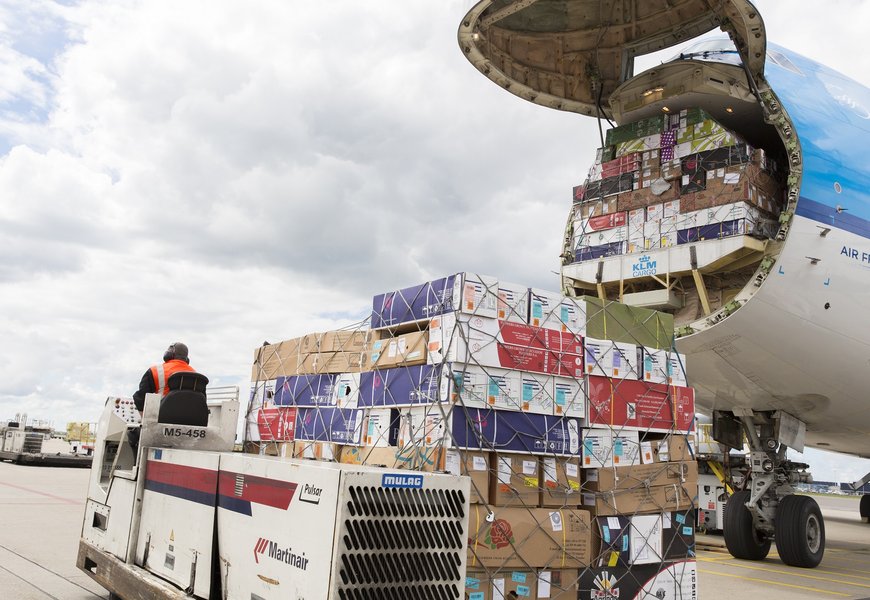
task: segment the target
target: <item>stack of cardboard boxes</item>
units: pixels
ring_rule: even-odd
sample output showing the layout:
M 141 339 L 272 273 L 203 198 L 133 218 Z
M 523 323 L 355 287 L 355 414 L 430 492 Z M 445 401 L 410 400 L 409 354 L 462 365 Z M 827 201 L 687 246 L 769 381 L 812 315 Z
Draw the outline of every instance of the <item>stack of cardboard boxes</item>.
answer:
M 748 234 L 772 236 L 776 233 L 776 218 L 780 211 L 783 193 L 775 163 L 761 149 L 753 149 L 698 107 L 646 119 L 608 130 L 605 147 L 601 149 L 585 183 L 574 188 L 572 213 L 573 231 L 571 255 L 576 262 L 629 253 L 650 251 L 683 244 Z
M 672 351 L 673 321 L 669 315 L 591 298 L 574 298 L 467 272 L 375 296 L 369 329 L 351 332 L 328 332 L 263 347 L 256 354 L 248 433 L 270 453 L 400 469 L 445 471 L 469 476 L 472 484 L 466 596 L 474 600 L 501 600 L 505 598 L 570 598 L 601 585 L 629 585 L 609 578 L 615 569 L 660 569 L 645 579 L 667 586 L 655 573 L 681 573 L 670 581 L 669 593 L 692 599 L 687 590 L 694 570 L 691 528 L 697 473 L 684 435 L 693 427 L 694 396 L 685 379 L 685 357 Z M 331 371 L 338 364 L 352 366 L 341 373 Z

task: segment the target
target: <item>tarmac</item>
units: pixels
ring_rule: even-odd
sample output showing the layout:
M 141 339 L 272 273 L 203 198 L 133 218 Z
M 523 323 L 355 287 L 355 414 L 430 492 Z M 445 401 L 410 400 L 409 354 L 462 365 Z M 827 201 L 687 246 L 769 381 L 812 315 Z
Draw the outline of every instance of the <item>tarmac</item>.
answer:
M 75 566 L 87 485 L 90 469 L 35 467 L 0 463 L 0 596 L 4 600 L 89 600 L 108 597 L 108 593 Z M 799 569 L 784 565 L 773 548 L 766 560 L 758 562 L 736 560 L 728 554 L 721 536 L 700 534 L 697 538 L 700 600 L 728 600 L 758 598 L 767 600 L 836 598 L 851 599 L 870 599 L 870 524 L 863 524 L 858 515 L 858 498 L 842 496 L 816 496 L 825 518 L 827 542 L 824 560 L 817 569 Z

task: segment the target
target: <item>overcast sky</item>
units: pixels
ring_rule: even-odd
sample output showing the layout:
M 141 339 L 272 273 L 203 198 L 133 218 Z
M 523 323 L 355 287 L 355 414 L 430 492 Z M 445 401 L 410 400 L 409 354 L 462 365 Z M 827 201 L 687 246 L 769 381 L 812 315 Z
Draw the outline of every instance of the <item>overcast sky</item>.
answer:
M 0 389 L 0 420 L 22 411 L 62 426 L 69 420 L 95 420 L 107 395 L 131 394 L 145 368 L 159 359 L 168 343 L 181 339 L 191 347 L 192 364 L 217 383 L 246 386 L 253 350 L 258 344 L 357 322 L 367 315 L 372 294 L 462 270 L 478 271 L 520 283 L 557 290 L 558 253 L 573 186 L 582 181 L 598 146 L 595 121 L 533 105 L 508 94 L 483 77 L 463 58 L 456 41 L 456 29 L 472 0 L 359 0 L 222 2 L 0 0 Z M 870 84 L 870 64 L 865 41 L 870 4 L 858 1 L 807 2 L 759 0 L 769 38 Z M 827 472 L 836 463 L 843 479 L 863 474 L 866 468 L 815 454 Z

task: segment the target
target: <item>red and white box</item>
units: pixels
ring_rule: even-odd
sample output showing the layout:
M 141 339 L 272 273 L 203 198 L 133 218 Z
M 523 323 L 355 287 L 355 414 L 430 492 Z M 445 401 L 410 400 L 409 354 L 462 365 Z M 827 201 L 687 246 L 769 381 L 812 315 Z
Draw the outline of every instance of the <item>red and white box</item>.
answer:
M 619 380 L 590 375 L 587 381 L 587 387 L 589 403 L 588 414 L 588 424 L 643 430 L 661 431 L 665 432 L 674 431 L 688 432 L 693 429 L 695 410 L 694 388 L 649 383 L 627 379 Z
M 278 407 L 274 406 L 260 408 L 257 412 L 257 422 L 260 439 L 260 441 L 272 441 L 281 442 L 294 441 L 295 437 L 296 407 Z
M 583 374 L 582 338 L 575 335 L 529 325 L 452 313 L 439 316 L 430 321 L 429 336 L 429 362 L 434 365 L 445 361 L 479 366 L 575 377 Z

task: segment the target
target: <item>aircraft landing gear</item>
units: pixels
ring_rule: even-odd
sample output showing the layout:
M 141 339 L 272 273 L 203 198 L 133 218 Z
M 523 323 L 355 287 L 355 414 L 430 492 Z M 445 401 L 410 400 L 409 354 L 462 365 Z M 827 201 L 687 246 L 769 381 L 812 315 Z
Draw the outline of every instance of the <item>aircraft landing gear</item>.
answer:
M 750 444 L 749 464 L 743 480 L 747 481 L 746 488 L 733 494 L 726 504 L 724 515 L 724 536 L 727 548 L 734 557 L 749 560 L 763 560 L 769 553 L 771 542 L 775 540 L 778 553 L 785 564 L 812 569 L 820 563 L 824 554 L 825 542 L 824 521 L 817 503 L 811 497 L 794 495 L 794 484 L 812 482 L 807 465 L 786 460 L 786 454 L 789 447 L 802 451 L 805 426 L 801 421 L 781 411 L 769 412 L 756 412 L 747 409 L 739 413 L 714 412 L 713 436 L 717 441 L 733 448 L 742 448 L 744 432 Z M 870 499 L 866 507 L 870 512 Z
M 870 494 L 865 494 L 861 497 L 859 509 L 861 518 L 863 523 L 870 523 Z
M 723 532 L 727 550 L 736 558 L 748 560 L 763 560 L 768 555 L 771 545 L 771 540 L 755 528 L 752 515 L 746 507 L 746 503 L 750 496 L 750 490 L 743 490 L 734 493 L 728 500 L 724 510 L 724 521 Z

